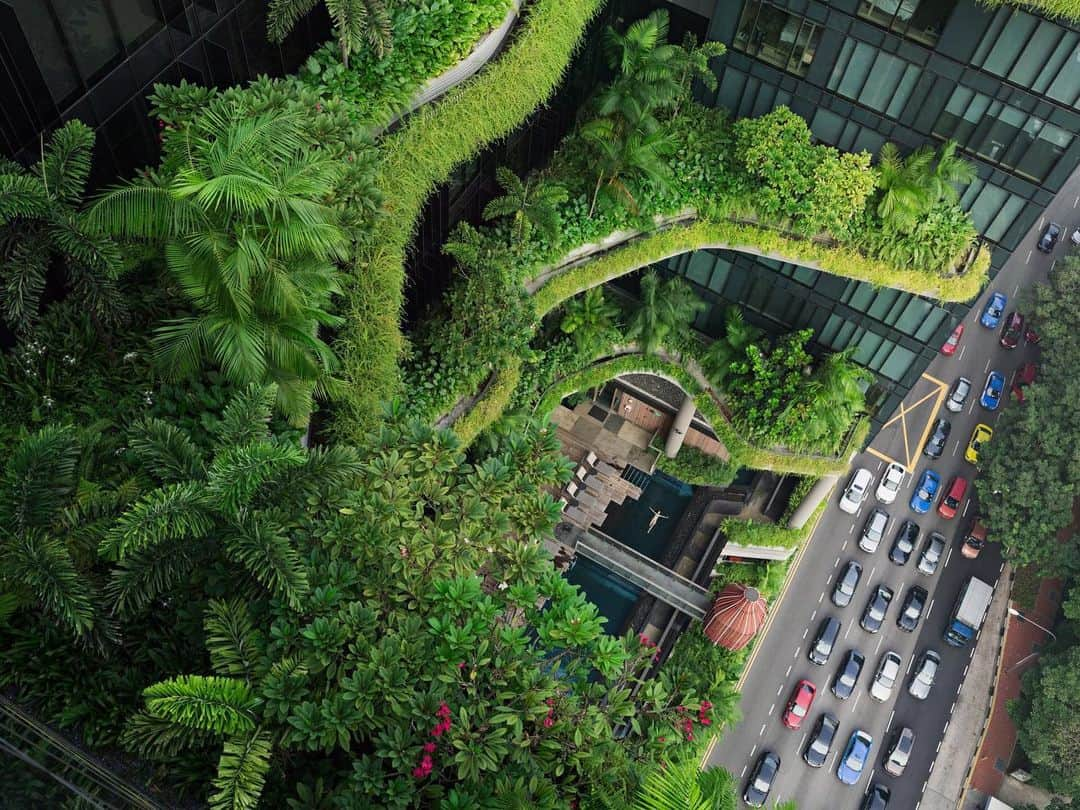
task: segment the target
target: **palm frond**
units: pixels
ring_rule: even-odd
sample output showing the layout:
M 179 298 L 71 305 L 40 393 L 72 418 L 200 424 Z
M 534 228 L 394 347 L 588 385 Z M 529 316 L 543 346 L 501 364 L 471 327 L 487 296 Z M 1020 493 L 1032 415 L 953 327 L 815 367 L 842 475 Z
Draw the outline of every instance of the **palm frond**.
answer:
M 302 600 L 309 591 L 307 572 L 302 559 L 280 527 L 265 518 L 249 518 L 239 524 L 223 538 L 226 552 L 230 557 L 245 567 L 255 579 L 275 595 L 283 599 L 295 609 L 300 609 Z
M 261 634 L 254 627 L 246 603 L 238 598 L 226 601 L 212 600 L 208 603 L 204 621 L 207 649 L 210 655 L 212 667 L 218 674 L 254 677 L 259 666 L 259 660 L 263 653 L 263 640 Z
M 46 528 L 58 517 L 61 510 L 70 502 L 75 486 L 75 471 L 79 453 L 77 434 L 73 428 L 50 425 L 22 439 L 11 452 L 4 470 L 3 488 L 0 492 L 0 519 L 8 531 L 18 536 L 33 530 Z
M 49 195 L 54 199 L 71 206 L 80 204 L 91 167 L 91 160 L 95 139 L 94 131 L 78 120 L 72 120 L 53 132 L 45 149 L 41 162 L 34 167 L 34 173 L 40 176 Z
M 107 191 L 93 203 L 87 212 L 87 220 L 91 227 L 117 237 L 163 241 L 193 230 L 204 220 L 198 208 L 188 201 L 179 199 L 167 188 L 142 182 L 130 182 Z
M 206 536 L 215 523 L 203 482 L 189 481 L 165 485 L 144 495 L 120 517 L 99 548 L 99 553 L 108 559 L 118 560 L 168 541 L 184 538 L 198 539 Z
M 145 469 L 163 483 L 173 483 L 204 477 L 204 472 L 201 452 L 193 443 L 188 435 L 170 423 L 160 419 L 147 417 L 134 423 L 128 433 L 128 446 L 134 452 Z
M 152 685 L 143 690 L 147 714 L 193 729 L 197 729 L 219 735 L 234 735 L 252 732 L 256 728 L 255 715 L 259 702 L 248 683 L 238 679 L 215 676 L 181 675 Z
M 219 446 L 224 447 L 247 445 L 254 441 L 268 439 L 270 434 L 268 428 L 274 395 L 273 386 L 265 386 L 250 384 L 232 396 L 222 413 L 221 420 L 214 431 L 216 440 Z
M 81 636 L 91 631 L 95 623 L 95 596 L 86 578 L 77 569 L 63 541 L 35 530 L 8 539 L 2 548 L 0 577 L 23 586 L 43 608 L 76 636 Z
M 127 556 L 113 567 L 110 579 L 105 588 L 106 595 L 121 616 L 130 616 L 142 611 L 168 591 L 188 581 L 190 576 L 205 556 L 205 550 L 183 539 L 159 544 L 150 549 Z
M 143 757 L 154 759 L 171 759 L 182 751 L 194 749 L 204 749 L 213 742 L 214 736 L 203 730 L 176 724 L 165 718 L 151 715 L 145 712 L 137 712 L 129 718 L 123 734 L 124 746 Z
M 44 217 L 51 209 L 51 201 L 39 179 L 25 174 L 6 174 L 0 174 L 0 222 L 9 222 L 17 218 L 27 219 Z
M 294 444 L 273 444 L 266 442 L 257 442 L 237 447 L 225 447 L 217 453 L 209 469 L 206 492 L 217 508 L 228 514 L 233 514 L 249 504 L 265 482 L 275 480 L 290 467 L 299 467 L 305 463 L 305 452 Z
M 266 732 L 260 730 L 248 735 L 225 740 L 213 785 L 216 790 L 210 797 L 210 807 L 214 810 L 254 810 L 258 805 L 270 764 L 272 749 L 270 737 Z
M 272 42 L 279 43 L 283 41 L 291 31 L 297 22 L 314 8 L 319 0 L 270 0 L 267 10 L 267 31 L 268 39 Z

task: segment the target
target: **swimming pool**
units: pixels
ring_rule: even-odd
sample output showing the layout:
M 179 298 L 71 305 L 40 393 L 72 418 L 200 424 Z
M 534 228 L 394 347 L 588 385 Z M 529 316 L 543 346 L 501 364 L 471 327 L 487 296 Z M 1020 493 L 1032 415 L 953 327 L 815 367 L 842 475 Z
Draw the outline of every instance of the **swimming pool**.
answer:
M 601 616 L 607 619 L 604 629 L 606 633 L 616 636 L 621 635 L 624 626 L 643 591 L 608 569 L 585 557 L 578 556 L 565 576 L 570 583 L 580 586 L 587 600 L 596 605 Z
M 659 470 L 652 475 L 639 500 L 635 501 L 628 498 L 623 504 L 610 506 L 608 517 L 602 525 L 600 531 L 655 560 L 661 560 L 669 539 L 693 495 L 692 487 Z M 649 532 L 649 525 L 654 515 L 654 510 L 658 510 L 663 516 Z

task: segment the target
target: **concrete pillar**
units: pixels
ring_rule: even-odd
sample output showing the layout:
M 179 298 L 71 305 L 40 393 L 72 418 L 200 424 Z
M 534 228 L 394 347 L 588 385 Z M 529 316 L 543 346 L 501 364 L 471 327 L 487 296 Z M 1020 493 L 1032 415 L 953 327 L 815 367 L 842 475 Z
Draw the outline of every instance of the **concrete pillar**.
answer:
M 677 454 L 683 443 L 688 429 L 696 411 L 695 401 L 690 395 L 686 395 L 678 411 L 673 420 L 664 448 L 665 455 L 669 458 L 674 458 Z
M 803 527 L 814 511 L 824 498 L 826 498 L 835 486 L 839 477 L 835 475 L 827 475 L 818 479 L 808 492 L 804 499 L 793 512 L 788 522 L 788 527 L 792 529 L 799 529 Z

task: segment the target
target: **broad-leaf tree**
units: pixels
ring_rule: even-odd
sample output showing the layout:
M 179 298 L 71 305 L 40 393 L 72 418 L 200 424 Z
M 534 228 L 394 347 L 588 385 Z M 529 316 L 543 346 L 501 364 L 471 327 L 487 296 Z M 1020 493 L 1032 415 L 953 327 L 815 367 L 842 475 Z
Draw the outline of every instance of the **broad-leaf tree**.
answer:
M 1072 646 L 1063 652 L 1046 655 L 1037 668 L 1024 674 L 1023 698 L 1010 704 L 1010 713 L 1017 722 L 1019 743 L 1032 763 L 1035 777 L 1053 791 L 1073 795 L 1080 793 L 1080 680 L 1080 646 Z
M 340 176 L 341 164 L 307 147 L 294 114 L 247 115 L 228 103 L 213 104 L 189 126 L 167 132 L 162 170 L 109 191 L 91 208 L 91 218 L 105 229 L 125 238 L 146 240 L 161 246 L 171 274 L 194 312 L 168 322 L 156 331 L 158 358 L 170 378 L 189 376 L 212 360 L 232 382 L 276 385 L 279 408 L 292 419 L 303 420 L 312 408 L 313 398 L 329 393 L 336 359 L 317 329 L 341 323 L 329 310 L 330 298 L 339 288 L 334 260 L 343 256 L 345 240 L 335 210 L 322 202 Z
M 393 29 L 390 13 L 391 0 L 325 0 L 325 4 L 332 21 L 344 65 L 348 67 L 349 57 L 354 52 L 368 47 L 380 58 L 392 49 Z M 300 19 L 307 14 L 318 4 L 319 0 L 269 0 L 267 11 L 268 38 L 273 42 L 281 43 Z
M 122 269 L 120 251 L 110 238 L 89 225 L 82 206 L 95 138 L 92 130 L 79 121 L 71 121 L 52 133 L 44 148 L 41 160 L 29 169 L 0 159 L 0 286 L 4 320 L 15 330 L 26 330 L 36 319 L 50 268 L 60 268 L 71 295 L 77 297 L 94 321 L 101 338 L 108 339 L 107 329 L 123 317 L 127 308 L 114 282 Z

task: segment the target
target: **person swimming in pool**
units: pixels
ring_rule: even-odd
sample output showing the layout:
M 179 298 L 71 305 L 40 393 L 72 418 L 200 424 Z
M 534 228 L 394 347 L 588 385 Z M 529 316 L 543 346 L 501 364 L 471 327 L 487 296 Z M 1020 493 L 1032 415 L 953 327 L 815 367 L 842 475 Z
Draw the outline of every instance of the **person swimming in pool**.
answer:
M 660 519 L 665 519 L 669 517 L 668 515 L 664 515 L 658 509 L 650 507 L 650 510 L 653 515 L 648 525 L 647 534 L 651 533 L 658 523 Z

